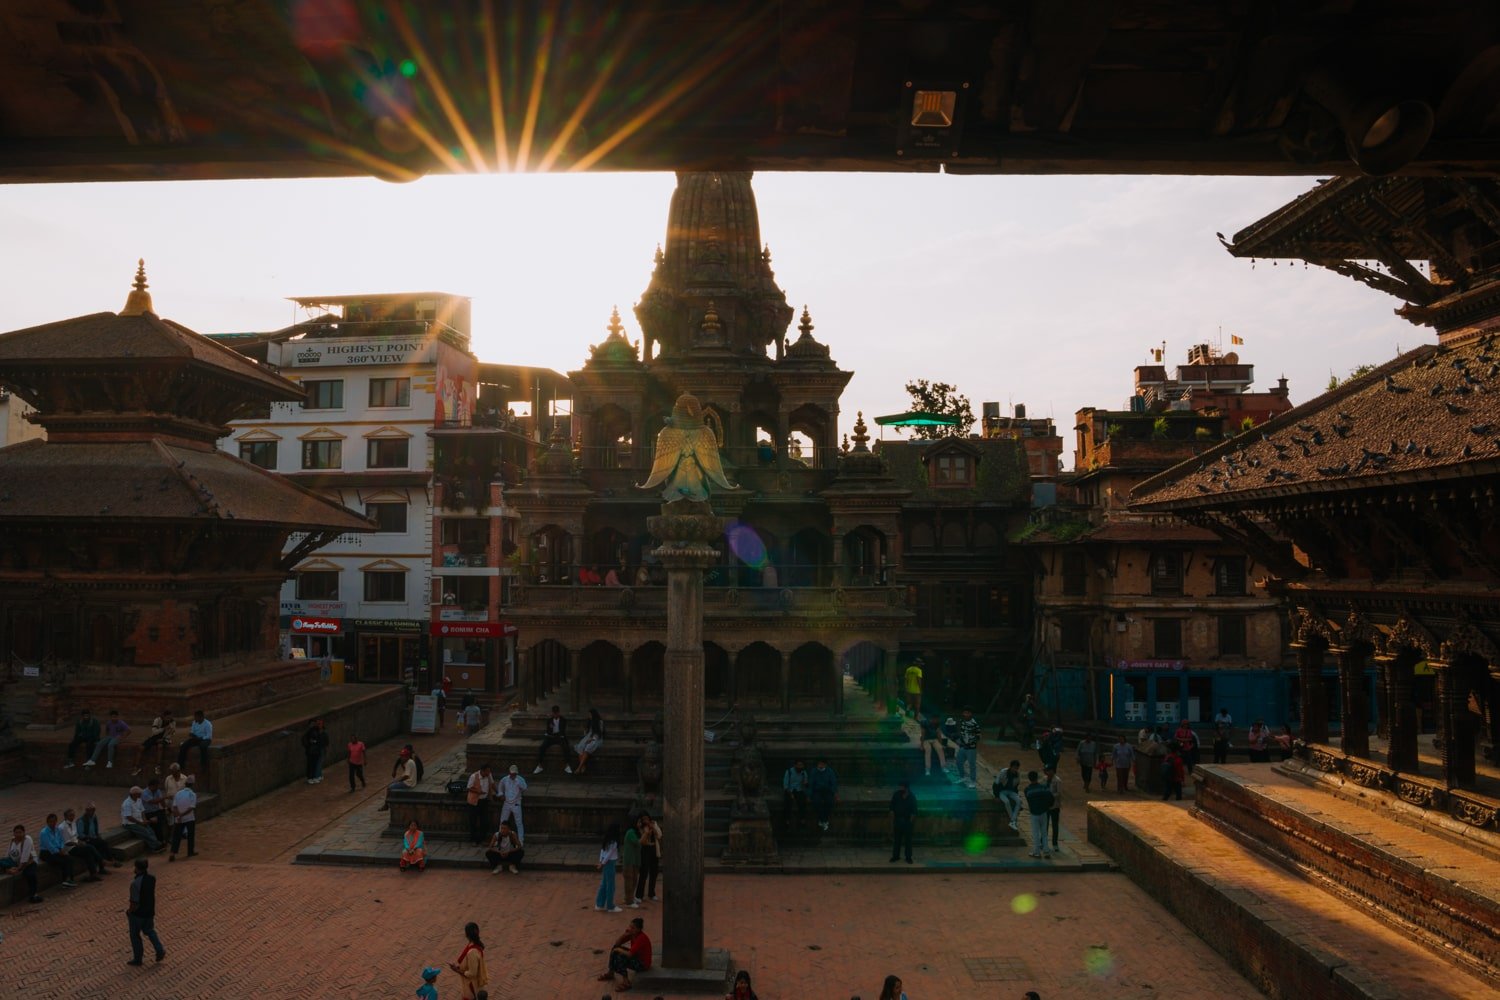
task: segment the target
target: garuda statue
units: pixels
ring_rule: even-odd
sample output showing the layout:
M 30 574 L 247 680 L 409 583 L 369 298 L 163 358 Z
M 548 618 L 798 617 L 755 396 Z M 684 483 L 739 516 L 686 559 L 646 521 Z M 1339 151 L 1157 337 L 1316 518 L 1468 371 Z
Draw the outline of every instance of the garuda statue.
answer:
M 677 400 L 667 424 L 657 435 L 654 463 L 648 479 L 638 488 L 649 489 L 665 484 L 661 492 L 664 501 L 669 503 L 677 500 L 704 501 L 708 500 L 710 483 L 724 490 L 738 489 L 725 476 L 718 453 L 718 440 L 714 428 L 705 423 L 700 402 L 690 393 L 683 393 Z

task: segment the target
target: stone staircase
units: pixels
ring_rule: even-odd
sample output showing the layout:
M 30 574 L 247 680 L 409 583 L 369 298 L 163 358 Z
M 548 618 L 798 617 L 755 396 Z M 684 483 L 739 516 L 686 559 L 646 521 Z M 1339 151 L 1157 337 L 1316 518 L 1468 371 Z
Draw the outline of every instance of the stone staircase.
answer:
M 1121 868 L 1272 998 L 1475 998 L 1496 996 L 1500 983 L 1500 869 L 1490 851 L 1495 834 L 1476 829 L 1468 844 L 1413 821 L 1403 812 L 1348 802 L 1279 768 L 1263 765 L 1200 766 L 1195 808 L 1141 801 L 1091 802 L 1088 815 L 1089 840 L 1113 856 Z

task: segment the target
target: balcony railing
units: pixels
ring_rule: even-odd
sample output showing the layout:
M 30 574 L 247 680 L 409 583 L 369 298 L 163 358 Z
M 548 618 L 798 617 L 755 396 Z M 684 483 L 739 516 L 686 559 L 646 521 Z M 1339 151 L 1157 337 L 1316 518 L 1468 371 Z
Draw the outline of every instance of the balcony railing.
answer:
M 721 587 L 704 589 L 705 610 L 723 614 L 751 612 L 864 611 L 905 611 L 904 590 L 891 587 L 794 587 L 788 588 Z M 511 609 L 520 612 L 570 609 L 588 611 L 616 610 L 637 615 L 664 614 L 666 609 L 666 586 L 616 587 L 550 585 L 530 585 L 514 589 Z

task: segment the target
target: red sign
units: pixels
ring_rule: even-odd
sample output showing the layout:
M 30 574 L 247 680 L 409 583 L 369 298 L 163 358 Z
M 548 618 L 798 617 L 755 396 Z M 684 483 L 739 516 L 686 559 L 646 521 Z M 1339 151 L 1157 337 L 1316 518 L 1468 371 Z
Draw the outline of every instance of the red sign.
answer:
M 431 623 L 431 635 L 438 637 L 471 638 L 491 638 L 514 634 L 519 630 L 512 624 L 499 622 L 446 622 L 441 621 Z
M 299 615 L 293 615 L 290 622 L 292 632 L 298 634 L 340 634 L 342 630 L 342 620 L 337 618 L 328 618 Z

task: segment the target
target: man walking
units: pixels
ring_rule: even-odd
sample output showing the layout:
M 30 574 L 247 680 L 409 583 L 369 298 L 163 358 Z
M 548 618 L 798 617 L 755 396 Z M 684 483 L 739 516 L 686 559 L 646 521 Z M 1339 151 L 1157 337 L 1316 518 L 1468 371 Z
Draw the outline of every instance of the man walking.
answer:
M 169 858 L 169 862 L 175 862 L 178 849 L 185 837 L 187 843 L 187 856 L 192 857 L 197 855 L 195 848 L 196 809 L 197 797 L 194 789 L 195 775 L 188 775 L 184 786 L 172 799 L 171 808 L 174 823 Z
M 95 767 L 100 755 L 105 753 L 107 770 L 113 767 L 116 750 L 123 739 L 130 731 L 130 727 L 121 719 L 117 710 L 111 710 L 104 726 L 103 737 L 88 760 L 84 762 L 84 767 Z
M 1049 827 L 1050 827 L 1052 848 L 1055 853 L 1059 850 L 1059 835 L 1062 789 L 1062 784 L 1055 766 L 1047 768 L 1044 772 L 1044 782 L 1053 797 L 1052 805 L 1048 813 Z
M 890 863 L 896 862 L 904 847 L 905 860 L 908 865 L 913 863 L 912 848 L 914 821 L 917 811 L 917 800 L 911 793 L 908 782 L 902 781 L 892 797 L 890 807 L 893 825 L 893 845 Z
M 546 753 L 549 747 L 556 745 L 561 748 L 565 759 L 565 773 L 572 773 L 572 769 L 568 756 L 569 749 L 567 739 L 567 720 L 562 717 L 560 707 L 553 704 L 550 717 L 546 720 L 534 774 L 542 773 Z
M 996 775 L 992 787 L 993 794 L 1001 801 L 1009 816 L 1009 825 L 1012 830 L 1018 832 L 1018 817 L 1022 802 L 1020 788 L 1021 773 L 1019 760 L 1012 760 L 1006 768 Z
M 921 709 L 923 682 L 923 659 L 917 658 L 910 663 L 904 674 L 904 687 L 908 710 L 913 718 L 920 717 Z
M 1232 731 L 1232 723 L 1226 710 L 1221 709 L 1219 715 L 1215 717 L 1214 726 L 1214 737 L 1212 746 L 1213 760 L 1215 764 L 1226 764 Z
M 83 746 L 85 761 L 91 759 L 96 752 L 100 739 L 100 725 L 88 709 L 82 709 L 79 721 L 75 725 L 74 733 L 67 750 L 65 769 L 75 767 L 74 759 L 78 748 Z
M 144 812 L 143 789 L 139 786 L 132 786 L 121 806 L 121 823 L 125 830 L 145 843 L 148 850 L 155 852 L 162 847 L 161 841 L 148 825 Z
M 809 795 L 820 830 L 825 832 L 829 829 L 832 809 L 837 800 L 838 780 L 836 774 L 828 765 L 825 759 L 819 759 L 808 778 Z
M 518 839 L 524 843 L 525 839 L 523 815 L 523 796 L 528 786 L 526 780 L 520 776 L 518 765 L 510 764 L 507 775 L 499 781 L 499 796 L 503 801 L 500 823 L 511 823 L 516 832 Z
M 1023 792 L 1030 815 L 1030 825 L 1032 844 L 1032 850 L 1029 856 L 1033 858 L 1051 858 L 1047 843 L 1048 815 L 1052 807 L 1052 794 L 1048 788 L 1038 780 L 1038 772 L 1031 770 L 1028 774 L 1029 783 Z
M 1123 792 L 1127 790 L 1130 771 L 1134 761 L 1135 753 L 1134 749 L 1127 740 L 1126 734 L 1121 733 L 1112 752 L 1112 761 L 1115 772 L 1117 792 Z
M 809 779 L 804 759 L 797 759 L 785 772 L 783 778 L 783 823 L 785 829 L 791 830 L 791 814 L 795 805 L 797 828 L 801 828 L 806 823 L 807 805 L 807 792 Z
M 307 784 L 316 784 L 322 781 L 322 767 L 329 741 L 323 718 L 319 718 L 312 722 L 302 736 L 302 744 L 305 756 Z
M 366 787 L 364 770 L 367 748 L 365 743 L 356 735 L 351 735 L 346 747 L 347 757 L 349 792 L 353 794 L 356 790 L 355 783 L 357 777 L 361 789 Z
M 476 771 L 470 774 L 467 782 L 466 799 L 469 813 L 471 842 L 476 845 L 483 843 L 485 832 L 489 829 L 487 821 L 487 810 L 489 800 L 494 797 L 496 789 L 491 766 L 485 763 Z
M 962 711 L 962 717 L 957 728 L 957 748 L 956 760 L 958 775 L 966 788 L 977 788 L 977 753 L 981 736 L 981 728 L 970 707 L 966 706 Z
M 144 857 L 134 861 L 135 875 L 130 885 L 127 918 L 133 958 L 126 964 L 139 967 L 143 964 L 143 935 L 151 942 L 155 950 L 155 961 L 159 963 L 165 958 L 166 952 L 155 930 L 154 919 L 156 914 L 155 897 L 156 878 L 148 873 L 149 863 Z
M 1099 748 L 1092 731 L 1088 731 L 1078 745 L 1076 751 L 1077 762 L 1079 766 L 1083 786 L 1086 792 L 1091 790 L 1093 774 L 1097 764 Z
M 180 744 L 178 755 L 178 766 L 185 766 L 189 748 L 198 747 L 200 760 L 200 771 L 206 774 L 208 767 L 208 750 L 212 741 L 213 725 L 206 717 L 204 710 L 200 709 L 194 711 L 194 717 L 190 727 L 190 736 Z

